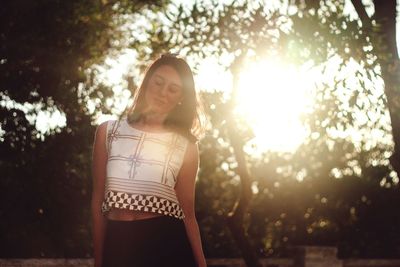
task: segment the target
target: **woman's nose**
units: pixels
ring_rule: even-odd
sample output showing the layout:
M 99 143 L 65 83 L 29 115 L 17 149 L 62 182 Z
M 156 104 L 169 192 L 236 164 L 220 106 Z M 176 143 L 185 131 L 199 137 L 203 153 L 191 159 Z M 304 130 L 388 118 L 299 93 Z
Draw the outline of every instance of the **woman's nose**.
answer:
M 164 85 L 160 87 L 160 89 L 158 93 L 160 94 L 158 95 L 165 96 L 166 95 L 168 87 L 166 86 L 168 85 Z

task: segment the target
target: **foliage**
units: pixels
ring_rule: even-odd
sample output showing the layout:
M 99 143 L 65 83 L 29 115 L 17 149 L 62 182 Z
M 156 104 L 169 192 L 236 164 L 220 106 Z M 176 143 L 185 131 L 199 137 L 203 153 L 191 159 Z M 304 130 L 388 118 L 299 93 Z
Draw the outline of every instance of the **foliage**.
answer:
M 152 43 L 156 48 L 163 47 L 172 48 L 188 57 L 199 58 L 215 57 L 228 59 L 227 70 L 234 74 L 236 70 L 235 60 L 242 58 L 240 62 L 255 61 L 271 55 L 278 55 L 286 60 L 300 65 L 311 61 L 314 67 L 320 68 L 323 76 L 331 59 L 341 58 L 333 76 L 316 85 L 315 104 L 310 112 L 304 115 L 304 124 L 310 128 L 310 136 L 293 155 L 266 154 L 260 159 L 248 157 L 253 175 L 253 187 L 255 198 L 247 219 L 248 236 L 259 248 L 260 255 L 285 255 L 291 246 L 305 244 L 338 245 L 342 256 L 381 257 L 395 255 L 398 230 L 388 225 L 390 209 L 385 203 L 396 199 L 397 186 L 396 177 L 388 161 L 388 154 L 394 148 L 389 144 L 364 141 L 357 145 L 349 137 L 340 137 L 332 135 L 335 130 L 344 131 L 354 129 L 367 137 L 371 131 L 378 130 L 387 136 L 391 134 L 387 121 L 386 99 L 384 94 L 377 91 L 371 84 L 380 80 L 379 66 L 373 45 L 359 23 L 344 14 L 344 1 L 320 1 L 318 5 L 299 7 L 294 13 L 267 12 L 263 5 L 246 2 L 222 5 L 214 1 L 211 5 L 196 3 L 189 7 L 177 6 L 174 13 L 164 15 L 171 23 L 161 23 L 152 34 L 157 37 Z M 224 216 L 238 194 L 237 190 L 230 186 L 225 189 L 222 185 L 238 185 L 236 163 L 229 160 L 232 156 L 232 148 L 214 152 L 225 156 L 225 160 L 217 159 L 206 149 L 206 171 L 199 174 L 199 201 L 205 201 L 209 215 L 202 219 L 202 229 L 217 229 L 213 240 L 206 230 L 206 245 L 214 248 L 209 250 L 210 256 L 238 256 L 238 251 L 226 242 L 231 239 L 226 229 L 220 227 L 225 221 L 219 217 Z M 355 72 L 356 85 L 339 74 L 351 63 L 357 63 L 360 69 Z M 230 141 L 225 132 L 214 123 L 213 137 L 219 141 L 213 148 Z M 216 107 L 218 117 L 228 114 L 227 106 L 220 102 L 207 102 L 208 106 Z M 356 113 L 368 114 L 368 120 L 364 124 L 357 119 Z M 375 110 L 378 118 L 369 117 L 369 110 Z M 209 160 L 213 160 L 214 172 L 209 171 Z M 232 196 L 228 199 L 224 198 L 225 192 L 230 189 Z M 371 218 L 375 212 L 383 216 L 375 220 Z M 387 246 L 382 247 L 389 234 L 391 237 Z M 226 173 L 225 177 L 217 175 L 222 168 Z M 398 222 L 398 216 L 391 216 L 389 220 Z M 384 192 L 386 201 L 379 197 Z M 229 156 L 222 151 L 230 151 Z
M 103 103 L 114 94 L 110 87 L 95 82 L 97 72 L 87 73 L 88 67 L 103 60 L 108 53 L 118 51 L 127 44 L 137 51 L 143 67 L 156 55 L 167 50 L 175 50 L 197 62 L 204 57 L 225 58 L 224 65 L 228 69 L 239 56 L 249 61 L 261 59 L 269 55 L 279 55 L 286 60 L 300 65 L 311 60 L 316 67 L 324 66 L 332 56 L 340 56 L 342 67 L 353 60 L 368 71 L 357 73 L 358 84 L 354 87 L 338 76 L 317 85 L 314 109 L 303 118 L 310 130 L 310 136 L 294 154 L 268 153 L 259 158 L 246 155 L 252 175 L 253 202 L 246 220 L 249 238 L 257 246 L 259 255 L 287 256 L 292 246 L 305 244 L 338 246 L 341 257 L 378 257 L 395 256 L 400 232 L 394 227 L 400 223 L 399 215 L 390 204 L 400 201 L 391 166 L 386 162 L 392 148 L 386 144 L 354 144 L 351 140 L 330 135 L 332 129 L 356 128 L 367 133 L 376 128 L 387 134 L 390 128 L 380 119 L 387 115 L 385 108 L 385 96 L 377 93 L 367 80 L 381 79 L 377 71 L 377 55 L 358 22 L 343 15 L 343 1 L 325 1 L 290 14 L 267 10 L 263 5 L 236 1 L 227 6 L 214 1 L 210 6 L 197 3 L 190 7 L 176 6 L 163 13 L 153 13 L 166 5 L 166 1 L 13 1 L 4 1 L 0 14 L 0 98 L 1 128 L 4 132 L 0 146 L 2 179 L 0 183 L 2 187 L 0 217 L 8 219 L 0 221 L 1 257 L 88 257 L 91 252 L 89 203 L 90 199 L 90 158 L 92 137 L 94 133 L 93 115 L 86 105 L 90 99 L 98 99 L 94 109 L 110 114 L 110 108 Z M 196 209 L 207 257 L 241 256 L 226 226 L 225 218 L 241 191 L 224 116 L 231 110 L 221 92 L 203 93 L 205 105 L 213 126 L 201 143 L 201 167 L 196 192 Z M 60 111 L 66 118 L 66 126 L 55 127 L 43 136 L 34 125 L 39 111 Z M 150 21 L 145 40 L 126 39 L 127 29 L 122 27 L 137 14 L 146 15 Z M 361 125 L 354 117 L 355 112 L 367 113 L 373 107 L 381 117 Z M 239 133 L 246 142 L 252 137 L 248 125 L 237 119 Z M 340 98 L 338 88 L 345 92 L 345 98 Z
M 387 147 L 377 147 L 372 150 L 355 153 L 354 144 L 347 140 L 336 139 L 331 148 L 322 138 L 311 139 L 297 150 L 294 154 L 290 153 L 269 152 L 257 158 L 249 156 L 248 161 L 252 175 L 253 200 L 245 225 L 248 230 L 250 239 L 256 246 L 260 256 L 272 256 L 291 257 L 291 250 L 294 246 L 307 245 L 338 246 L 340 257 L 396 257 L 399 232 L 396 226 L 400 218 L 388 204 L 399 200 L 397 188 L 381 182 L 391 180 L 389 174 L 391 170 L 387 165 L 371 164 L 371 159 L 386 152 Z M 236 171 L 237 165 L 232 155 L 232 150 L 227 139 L 227 133 L 215 127 L 201 143 L 201 167 L 196 193 L 198 217 L 208 257 L 239 257 L 240 253 L 234 244 L 231 235 L 226 226 L 226 217 L 239 194 L 240 186 Z M 204 94 L 205 103 L 215 109 L 208 109 L 213 125 L 220 125 L 226 104 L 219 93 Z M 343 176 L 337 177 L 332 170 L 337 168 L 343 170 Z M 356 165 L 360 167 L 362 173 L 358 173 Z
M 0 125 L 2 130 L 0 146 L 0 167 L 3 175 L 0 184 L 4 192 L 0 196 L 1 203 L 0 218 L 7 218 L 0 221 L 0 237 L 1 257 L 85 257 L 91 254 L 91 236 L 89 211 L 91 187 L 90 169 L 91 149 L 95 128 L 84 97 L 90 93 L 90 97 L 98 97 L 102 100 L 112 95 L 111 89 L 104 86 L 95 89 L 86 75 L 85 70 L 95 63 L 101 62 L 109 52 L 120 49 L 120 43 L 116 43 L 113 39 L 121 39 L 125 33 L 118 28 L 124 23 L 124 15 L 151 9 L 158 10 L 167 3 L 160 1 L 52 1 L 47 0 L 31 1 L 3 1 L 0 13 L 0 98 Z M 60 111 L 60 121 L 64 116 L 67 124 L 51 128 L 44 134 L 38 130 L 35 124 L 41 112 L 52 112 Z M 99 101 L 98 109 L 105 104 Z

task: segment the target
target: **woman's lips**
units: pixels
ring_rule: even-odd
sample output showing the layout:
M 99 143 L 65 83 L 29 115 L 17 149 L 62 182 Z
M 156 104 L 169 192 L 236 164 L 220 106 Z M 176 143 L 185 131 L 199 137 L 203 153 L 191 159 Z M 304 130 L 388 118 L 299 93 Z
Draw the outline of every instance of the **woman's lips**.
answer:
M 165 102 L 159 99 L 155 99 L 156 104 L 163 105 L 165 104 Z

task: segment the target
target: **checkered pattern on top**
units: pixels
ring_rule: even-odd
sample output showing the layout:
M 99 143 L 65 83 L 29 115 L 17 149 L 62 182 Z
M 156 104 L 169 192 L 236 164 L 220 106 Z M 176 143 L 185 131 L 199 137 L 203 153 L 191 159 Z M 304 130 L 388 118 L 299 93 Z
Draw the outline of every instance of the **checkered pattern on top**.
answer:
M 153 212 L 169 216 L 175 217 L 179 219 L 183 219 L 184 215 L 182 210 L 178 203 L 159 197 L 150 195 L 132 194 L 121 192 L 112 191 L 108 191 L 102 206 L 102 211 L 104 212 L 108 211 L 113 208 L 127 209 L 131 210 L 135 210 L 149 212 Z

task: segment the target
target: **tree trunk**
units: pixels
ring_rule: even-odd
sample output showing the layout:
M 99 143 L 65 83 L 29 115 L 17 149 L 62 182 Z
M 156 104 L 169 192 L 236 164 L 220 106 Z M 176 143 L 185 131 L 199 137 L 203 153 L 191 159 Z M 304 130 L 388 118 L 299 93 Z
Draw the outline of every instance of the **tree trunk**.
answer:
M 362 22 L 364 32 L 371 38 L 381 69 L 382 77 L 384 81 L 384 88 L 387 101 L 387 105 L 390 115 L 394 145 L 394 152 L 390 158 L 390 162 L 396 172 L 400 177 L 400 63 L 397 50 L 396 39 L 396 0 L 374 1 L 375 9 L 375 13 L 372 18 L 369 18 L 361 1 L 362 0 L 351 0 Z M 372 20 L 376 20 L 376 26 L 372 24 Z
M 232 210 L 228 215 L 227 220 L 227 224 L 238 247 L 241 252 L 247 267 L 261 267 L 260 263 L 255 249 L 249 240 L 248 235 L 243 225 L 244 217 L 248 209 L 252 197 L 251 184 L 251 180 L 246 161 L 243 149 L 244 141 L 240 136 L 235 125 L 232 113 L 230 113 L 227 119 L 228 123 L 228 132 L 232 147 L 233 147 L 235 157 L 238 164 L 238 173 L 241 183 L 241 191 L 239 200 L 235 204 Z M 240 68 L 242 62 L 242 58 L 240 55 L 235 61 L 231 68 L 233 76 L 233 89 L 230 104 L 230 112 L 233 110 L 235 100 L 237 91 Z
M 380 27 L 378 31 L 380 39 L 376 45 L 379 55 L 385 55 L 379 58 L 379 62 L 382 70 L 382 76 L 384 81 L 386 98 L 391 120 L 393 140 L 395 145 L 394 152 L 390 158 L 390 162 L 400 177 L 400 63 L 397 50 L 396 39 L 396 0 L 375 2 L 375 13 L 374 18 Z

